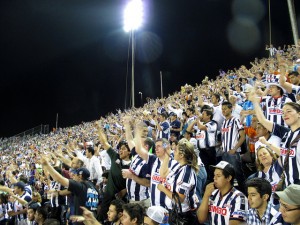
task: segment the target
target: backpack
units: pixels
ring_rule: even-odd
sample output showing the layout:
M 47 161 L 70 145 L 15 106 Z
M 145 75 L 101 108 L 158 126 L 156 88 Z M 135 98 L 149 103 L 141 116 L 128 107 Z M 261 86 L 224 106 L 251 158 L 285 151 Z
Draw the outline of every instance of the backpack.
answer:
M 86 186 L 87 193 L 85 207 L 91 211 L 96 211 L 99 205 L 99 202 L 100 196 L 99 192 L 92 183 L 88 181 L 83 181 L 85 182 L 81 182 Z

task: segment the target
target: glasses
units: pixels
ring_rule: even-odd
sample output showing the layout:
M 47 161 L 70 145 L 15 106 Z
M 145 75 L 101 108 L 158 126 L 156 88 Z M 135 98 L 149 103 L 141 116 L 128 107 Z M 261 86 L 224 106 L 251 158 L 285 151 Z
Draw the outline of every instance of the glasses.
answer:
M 289 207 L 285 204 L 281 202 L 280 203 L 280 207 L 281 207 L 283 212 L 288 212 L 298 210 L 300 210 L 300 207 L 294 208 L 293 209 L 287 208 Z

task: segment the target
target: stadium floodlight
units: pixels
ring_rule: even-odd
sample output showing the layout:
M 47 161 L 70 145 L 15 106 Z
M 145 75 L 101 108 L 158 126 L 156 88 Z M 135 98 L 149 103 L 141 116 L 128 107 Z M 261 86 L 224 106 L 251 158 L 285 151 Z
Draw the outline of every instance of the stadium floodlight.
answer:
M 132 102 L 132 107 L 135 107 L 135 103 L 134 82 L 134 71 L 135 51 L 135 38 L 134 31 L 138 29 L 142 24 L 143 18 L 143 5 L 142 0 L 130 0 L 125 8 L 124 13 L 124 30 L 127 32 L 131 31 L 131 35 L 132 55 L 132 71 L 131 88 L 132 94 L 131 92 Z
M 127 5 L 125 8 L 124 13 L 124 30 L 127 32 L 134 30 L 136 30 L 142 25 L 143 19 L 143 5 L 142 0 L 131 0 Z

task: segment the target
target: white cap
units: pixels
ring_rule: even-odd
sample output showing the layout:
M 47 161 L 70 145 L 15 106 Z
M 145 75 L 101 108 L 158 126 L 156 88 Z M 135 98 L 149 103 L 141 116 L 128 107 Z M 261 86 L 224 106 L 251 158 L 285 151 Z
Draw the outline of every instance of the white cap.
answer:
M 146 213 L 148 217 L 155 221 L 156 222 L 162 224 L 168 223 L 169 211 L 164 208 L 160 206 L 152 206 L 150 207 L 149 207 Z

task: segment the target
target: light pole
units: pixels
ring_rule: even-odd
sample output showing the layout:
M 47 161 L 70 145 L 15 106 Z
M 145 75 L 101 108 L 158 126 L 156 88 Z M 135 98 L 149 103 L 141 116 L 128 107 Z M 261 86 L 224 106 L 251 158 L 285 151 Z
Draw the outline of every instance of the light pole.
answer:
M 143 93 L 141 92 L 139 92 L 139 94 L 141 98 L 141 106 L 143 106 Z
M 127 32 L 131 31 L 131 35 L 132 41 L 131 39 L 132 49 L 132 72 L 131 87 L 132 107 L 135 107 L 134 86 L 134 71 L 135 51 L 135 33 L 134 31 L 138 29 L 141 26 L 143 18 L 143 5 L 141 0 L 130 0 L 125 8 L 124 13 L 124 30 Z

